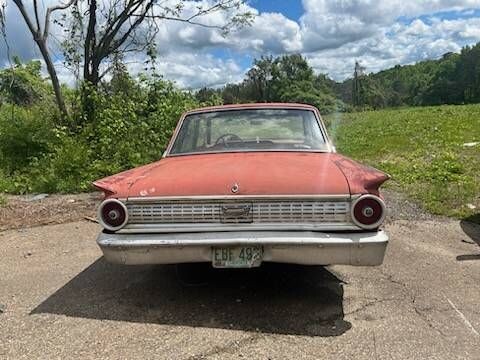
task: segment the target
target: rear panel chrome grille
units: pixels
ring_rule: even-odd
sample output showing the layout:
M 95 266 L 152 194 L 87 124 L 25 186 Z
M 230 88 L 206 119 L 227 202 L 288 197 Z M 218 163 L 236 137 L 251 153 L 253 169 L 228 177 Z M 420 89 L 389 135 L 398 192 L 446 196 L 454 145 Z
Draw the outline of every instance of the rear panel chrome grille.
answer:
M 127 205 L 129 216 L 129 223 L 212 223 L 219 222 L 219 204 L 192 204 L 170 203 L 163 204 L 133 204 Z
M 255 209 L 253 217 L 255 222 L 264 223 L 289 222 L 290 223 L 303 223 L 346 222 L 349 208 L 347 202 L 267 202 L 265 203 L 257 203 L 254 207 Z
M 294 224 L 321 224 L 328 223 L 333 224 L 350 223 L 350 203 L 346 201 L 296 200 L 289 201 L 285 200 L 280 201 L 268 200 L 256 200 L 242 203 L 224 201 L 179 202 L 151 203 L 137 203 L 127 204 L 129 215 L 129 224 L 224 224 L 250 223 L 259 224 L 289 223 Z

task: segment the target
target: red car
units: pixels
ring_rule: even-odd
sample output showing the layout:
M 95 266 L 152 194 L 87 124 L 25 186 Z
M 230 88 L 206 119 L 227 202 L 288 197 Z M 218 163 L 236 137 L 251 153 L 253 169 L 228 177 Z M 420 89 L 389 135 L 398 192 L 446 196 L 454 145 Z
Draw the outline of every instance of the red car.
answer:
M 161 160 L 96 181 L 94 185 L 106 194 L 98 210 L 99 220 L 104 229 L 96 240 L 108 261 L 125 264 L 157 264 L 199 262 L 211 262 L 214 267 L 226 268 L 255 267 L 265 261 L 315 265 L 345 264 L 374 266 L 382 263 L 388 240 L 387 235 L 380 228 L 386 216 L 385 204 L 379 193 L 379 188 L 389 177 L 380 171 L 364 166 L 336 153 L 317 108 L 300 104 L 250 104 L 213 107 L 194 110 L 183 115 Z

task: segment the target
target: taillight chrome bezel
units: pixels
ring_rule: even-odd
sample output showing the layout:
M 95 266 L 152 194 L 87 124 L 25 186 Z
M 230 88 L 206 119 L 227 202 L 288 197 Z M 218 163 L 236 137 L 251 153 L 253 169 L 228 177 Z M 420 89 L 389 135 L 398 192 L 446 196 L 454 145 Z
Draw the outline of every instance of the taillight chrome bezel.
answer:
M 363 229 L 367 230 L 371 230 L 379 228 L 385 220 L 387 213 L 385 202 L 379 197 L 371 194 L 363 195 L 357 198 L 352 202 L 350 212 L 351 218 L 355 225 Z M 355 208 L 357 204 L 361 201 L 366 199 L 371 199 L 376 201 L 380 205 L 382 213 L 379 219 L 375 223 L 369 224 L 364 224 L 359 221 L 355 216 Z
M 116 199 L 105 199 L 100 205 L 97 211 L 97 217 L 100 224 L 105 230 L 112 231 L 112 232 L 117 231 L 123 228 L 128 222 L 128 210 L 124 203 Z M 114 203 L 120 206 L 123 210 L 125 214 L 125 218 L 123 222 L 119 225 L 117 226 L 113 226 L 105 222 L 104 220 L 102 211 L 105 206 L 106 205 L 111 203 Z

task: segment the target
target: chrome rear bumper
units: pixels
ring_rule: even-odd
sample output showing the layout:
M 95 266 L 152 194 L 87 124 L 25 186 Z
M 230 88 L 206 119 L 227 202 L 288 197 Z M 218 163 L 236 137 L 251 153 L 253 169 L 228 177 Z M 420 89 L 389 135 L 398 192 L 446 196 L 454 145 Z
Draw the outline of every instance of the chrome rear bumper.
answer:
M 166 264 L 200 262 L 211 262 L 212 247 L 247 245 L 258 245 L 263 246 L 263 261 L 309 265 L 328 265 L 339 264 L 359 266 L 374 266 L 382 264 L 388 241 L 388 236 L 382 231 L 368 232 L 334 233 L 299 231 L 268 231 L 258 232 L 238 231 L 234 232 L 205 232 L 201 233 L 125 234 L 119 233 L 109 234 L 101 232 L 96 241 L 102 250 L 107 261 L 115 263 L 132 265 L 149 264 Z

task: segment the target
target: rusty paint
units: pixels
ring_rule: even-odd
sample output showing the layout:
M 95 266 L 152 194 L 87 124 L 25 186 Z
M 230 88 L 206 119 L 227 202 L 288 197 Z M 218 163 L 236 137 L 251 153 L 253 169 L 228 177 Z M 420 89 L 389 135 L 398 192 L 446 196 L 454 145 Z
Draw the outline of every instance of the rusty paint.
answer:
M 282 195 L 349 194 L 349 188 L 344 176 L 332 160 L 336 158 L 336 154 L 326 153 L 311 153 L 252 152 L 248 153 L 227 153 L 196 155 L 177 157 L 168 157 L 148 166 L 129 172 L 127 177 L 124 172 L 120 176 L 116 175 L 94 182 L 97 187 L 115 192 L 115 197 L 161 196 L 232 195 L 232 186 L 237 183 L 239 188 L 237 195 Z M 155 190 L 147 194 L 145 189 Z
M 211 112 L 228 110 L 241 109 L 262 109 L 266 108 L 269 109 L 273 108 L 280 109 L 303 109 L 318 112 L 318 109 L 311 105 L 306 104 L 294 103 L 248 103 L 244 104 L 235 104 L 212 106 L 194 109 L 184 113 L 184 116 L 196 113 L 207 112 Z
M 364 166 L 340 155 L 332 153 L 300 153 L 252 152 L 250 153 L 230 153 L 195 155 L 166 158 L 152 164 L 100 180 L 93 184 L 99 188 L 121 198 L 143 196 L 187 196 L 210 195 L 232 195 L 231 187 L 236 183 L 240 186 L 236 195 L 315 195 L 357 194 L 370 193 L 378 195 L 378 187 L 390 177 L 375 169 Z
M 348 158 L 337 154 L 338 159 L 334 162 L 344 174 L 349 184 L 351 194 L 373 194 L 379 196 L 379 187 L 386 181 L 390 179 L 389 175 L 372 167 L 363 165 Z

